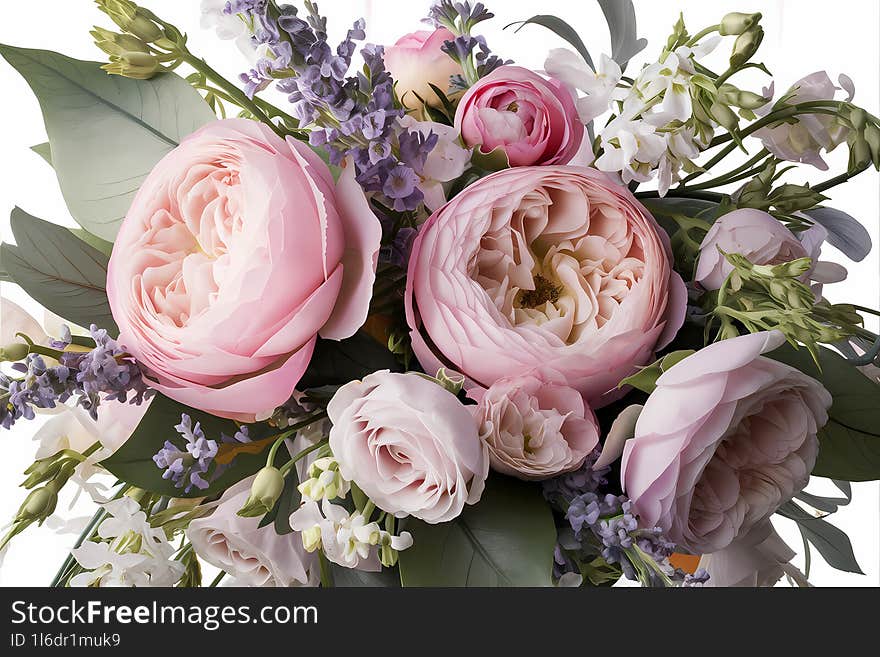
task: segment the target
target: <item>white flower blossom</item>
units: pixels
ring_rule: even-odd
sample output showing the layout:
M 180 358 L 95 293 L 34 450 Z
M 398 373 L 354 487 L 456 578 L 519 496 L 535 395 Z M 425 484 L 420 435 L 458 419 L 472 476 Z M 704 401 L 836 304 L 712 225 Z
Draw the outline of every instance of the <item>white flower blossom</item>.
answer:
M 549 76 L 587 95 L 577 100 L 577 107 L 580 119 L 587 124 L 608 111 L 617 85 L 621 79 L 622 73 L 620 66 L 605 54 L 601 55 L 597 71 L 594 72 L 580 55 L 568 49 L 560 48 L 551 50 L 545 62 L 544 68 Z

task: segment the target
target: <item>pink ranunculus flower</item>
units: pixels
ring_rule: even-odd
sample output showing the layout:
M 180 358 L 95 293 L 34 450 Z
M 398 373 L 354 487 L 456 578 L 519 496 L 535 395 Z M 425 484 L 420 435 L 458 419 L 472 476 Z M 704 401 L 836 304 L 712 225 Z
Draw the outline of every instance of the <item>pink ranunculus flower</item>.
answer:
M 754 134 L 772 154 L 783 160 L 810 164 L 821 170 L 827 170 L 828 166 L 821 155 L 822 149 L 829 153 L 839 145 L 845 142 L 849 133 L 849 127 L 836 117 L 823 114 L 798 115 L 794 123 L 783 122 L 757 130 Z M 786 104 L 791 105 L 813 101 L 834 100 L 837 90 L 842 89 L 847 95 L 846 102 L 852 101 L 855 92 L 852 80 L 846 75 L 839 76 L 840 87 L 835 86 L 826 71 L 818 71 L 796 82 L 789 92 Z M 769 112 L 771 108 L 768 104 L 763 113 Z
M 507 65 L 498 68 L 471 87 L 462 98 L 456 111 L 455 125 L 459 130 L 466 145 L 480 148 L 481 152 L 488 153 L 498 148 L 505 152 L 512 166 L 568 164 L 578 152 L 584 137 L 585 128 L 578 115 L 574 97 L 570 89 L 557 80 L 547 80 L 535 73 L 522 67 Z
M 397 374 L 384 370 L 341 387 L 328 405 L 328 414 L 332 424 L 329 443 L 344 478 L 357 484 L 379 508 L 398 517 L 411 515 L 430 523 L 442 523 L 456 518 L 467 504 L 475 504 L 481 497 L 489 467 L 487 451 L 478 436 L 476 422 L 470 412 L 455 396 L 439 384 L 417 374 Z
M 705 290 L 718 290 L 734 268 L 721 252 L 741 254 L 754 264 L 763 265 L 773 265 L 808 257 L 813 260 L 813 265 L 801 278 L 805 282 L 812 280 L 822 283 L 837 282 L 846 278 L 846 270 L 838 264 L 817 261 L 828 231 L 817 223 L 797 236 L 770 214 L 756 209 L 739 209 L 722 216 L 711 227 L 700 246 L 700 255 L 694 278 Z
M 404 106 L 410 109 L 419 109 L 423 105 L 419 98 L 431 106 L 440 106 L 440 99 L 430 86 L 434 85 L 445 94 L 450 86 L 450 78 L 463 72 L 461 66 L 441 49 L 445 41 L 455 40 L 455 35 L 446 28 L 440 28 L 433 31 L 428 30 L 414 32 L 403 36 L 392 46 L 385 47 L 384 58 L 385 66 L 395 82 L 395 89 Z
M 478 390 L 470 393 L 478 402 L 475 412 L 479 425 L 480 437 L 488 446 L 491 465 L 494 470 L 526 480 L 540 480 L 579 468 L 599 442 L 598 425 L 592 410 L 586 407 L 580 394 L 570 387 L 546 382 L 532 376 L 499 380 L 486 391 Z
M 352 335 L 365 321 L 374 279 L 381 229 L 348 165 L 335 185 L 328 167 L 307 147 L 291 139 L 281 140 L 269 127 L 251 120 L 232 119 L 213 122 L 190 136 L 158 163 L 141 187 L 119 231 L 108 269 L 107 292 L 113 315 L 121 331 L 120 341 L 149 371 L 150 384 L 171 398 L 214 414 L 247 420 L 285 403 L 308 365 L 317 335 L 338 340 Z
M 234 485 L 225 491 L 211 514 L 194 520 L 189 525 L 186 534 L 199 557 L 234 577 L 233 585 L 274 587 L 317 586 L 318 572 L 316 556 L 305 551 L 298 531 L 279 536 L 272 525 L 260 527 L 260 518 L 247 518 L 239 516 L 238 512 L 247 500 L 254 477 L 250 477 Z
M 807 484 L 818 453 L 817 431 L 827 422 L 831 396 L 817 381 L 789 366 L 760 355 L 785 342 L 780 332 L 766 332 L 746 335 L 716 343 L 679 362 L 660 377 L 637 422 L 635 436 L 624 445 L 621 481 L 642 527 L 661 527 L 672 541 L 696 554 L 713 553 L 726 547 L 764 521 Z
M 500 379 L 532 373 L 551 381 L 560 380 L 579 391 L 594 409 L 619 397 L 618 382 L 654 359 L 655 351 L 670 341 L 683 322 L 687 294 L 680 276 L 673 271 L 669 239 L 627 189 L 596 170 L 571 166 L 515 167 L 493 174 L 467 188 L 429 218 L 420 231 L 410 260 L 405 299 L 414 352 L 426 372 L 445 367 L 467 376 L 466 387 L 488 387 Z

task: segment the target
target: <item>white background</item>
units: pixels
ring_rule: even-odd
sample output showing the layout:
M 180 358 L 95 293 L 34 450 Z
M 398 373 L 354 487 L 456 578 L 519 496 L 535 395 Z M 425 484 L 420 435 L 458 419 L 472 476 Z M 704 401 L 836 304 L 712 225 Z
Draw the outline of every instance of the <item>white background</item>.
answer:
M 632 64 L 638 66 L 658 53 L 681 9 L 692 34 L 717 21 L 728 11 L 762 11 L 766 34 L 760 57 L 775 75 L 778 93 L 806 74 L 825 68 L 834 80 L 843 71 L 856 81 L 856 101 L 875 114 L 880 110 L 880 52 L 880 4 L 873 0 L 723 0 L 635 0 L 640 36 L 648 37 L 649 47 Z M 38 217 L 73 226 L 51 169 L 28 148 L 47 139 L 38 106 L 25 82 L 4 62 L 0 60 L 0 145 L 0 233 L 9 241 L 8 212 L 17 204 Z M 608 50 L 608 36 L 598 5 L 588 1 L 536 0 L 498 0 L 487 3 L 498 17 L 481 28 L 495 51 L 529 68 L 540 69 L 549 48 L 564 45 L 541 27 L 531 26 L 516 34 L 501 27 L 539 12 L 558 15 L 577 27 L 594 58 Z M 103 59 L 87 33 L 93 24 L 112 27 L 90 0 L 42 0 L 38 17 L 29 3 L 10 3 L 0 27 L 0 42 L 26 47 L 52 49 L 80 59 Z M 877 483 L 854 484 L 854 502 L 831 518 L 850 535 L 865 576 L 845 574 L 828 567 L 814 554 L 812 582 L 823 586 L 877 586 L 880 582 L 880 491 Z M 329 19 L 331 34 L 338 37 L 357 16 L 367 18 L 367 41 L 390 44 L 405 32 L 416 30 L 430 3 L 426 0 L 323 0 L 319 5 Z M 31 529 L 14 540 L 0 573 L 0 582 L 6 585 L 47 585 L 75 537 L 55 534 L 45 527 Z M 191 48 L 233 79 L 246 65 L 232 43 L 218 41 L 211 32 L 199 29 L 199 0 L 141 0 L 145 5 L 189 34 Z M 24 495 L 16 486 L 33 458 L 34 446 L 30 440 L 39 420 L 0 435 L 0 525 L 12 518 Z M 851 263 L 828 247 L 825 256 L 849 267 L 849 281 L 825 289 L 831 301 L 849 301 L 876 307 L 880 302 L 880 274 L 877 250 L 861 263 Z M 832 190 L 829 204 L 851 213 L 865 224 L 879 243 L 880 187 L 876 173 L 865 173 L 855 181 Z M 796 551 L 802 550 L 797 530 L 787 521 L 780 521 L 778 530 Z M 3 293 L 38 314 L 40 310 L 15 287 L 5 283 Z M 845 147 L 828 158 L 834 174 L 845 168 Z M 81 503 L 68 514 L 62 502 L 58 509 L 68 515 L 91 514 L 90 505 Z M 811 171 L 797 175 L 816 182 L 829 175 Z M 754 90 L 759 90 L 766 81 L 759 76 L 752 79 Z M 730 51 L 729 39 L 718 56 L 718 62 Z M 811 490 L 833 492 L 820 481 Z

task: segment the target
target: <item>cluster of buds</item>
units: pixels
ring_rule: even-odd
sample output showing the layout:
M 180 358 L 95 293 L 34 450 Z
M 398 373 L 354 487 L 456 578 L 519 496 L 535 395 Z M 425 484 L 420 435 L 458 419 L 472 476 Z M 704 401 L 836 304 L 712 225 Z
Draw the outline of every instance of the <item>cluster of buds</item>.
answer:
M 339 464 L 333 456 L 327 456 L 316 459 L 309 467 L 307 473 L 308 478 L 297 487 L 304 499 L 319 501 L 323 499 L 331 500 L 346 497 L 350 489 L 350 483 L 342 477 L 339 471 Z
M 775 161 L 771 160 L 762 171 L 737 192 L 734 197 L 737 208 L 751 208 L 766 211 L 781 220 L 796 224 L 803 223 L 795 214 L 816 207 L 829 198 L 807 185 L 784 184 L 774 188 L 774 184 L 781 174 L 777 174 Z
M 720 328 L 716 336 L 718 340 L 732 338 L 740 334 L 740 326 L 750 333 L 773 330 L 781 331 L 791 344 L 803 343 L 815 358 L 818 344 L 833 344 L 857 333 L 862 321 L 857 313 L 817 300 L 813 291 L 801 278 L 812 268 L 811 258 L 801 258 L 788 262 L 771 265 L 756 265 L 740 254 L 728 253 L 724 256 L 734 268 L 714 299 L 714 306 L 710 311 L 713 317 L 720 321 Z
M 730 13 L 725 16 L 719 26 L 719 32 L 722 36 L 737 35 L 729 61 L 731 69 L 738 69 L 748 62 L 756 53 L 764 39 L 764 32 L 759 23 L 762 16 L 760 13 L 749 14 L 737 13 Z
M 855 172 L 860 171 L 872 165 L 880 171 L 880 128 L 876 118 L 869 115 L 865 110 L 853 106 L 850 110 L 848 119 L 852 126 L 847 138 L 850 153 L 849 164 L 849 172 Z
M 65 461 L 61 467 L 56 471 L 43 487 L 32 489 L 20 507 L 10 529 L 0 542 L 0 551 L 2 551 L 12 538 L 22 532 L 28 527 L 36 522 L 39 526 L 54 513 L 58 500 L 58 494 L 73 474 L 75 470 L 75 462 Z M 39 478 L 35 478 L 33 483 L 29 487 L 35 486 L 39 482 Z M 31 482 L 31 477 L 27 480 Z
M 128 0 L 95 0 L 99 7 L 123 31 L 119 33 L 96 26 L 91 32 L 97 46 L 109 56 L 109 62 L 101 67 L 108 73 L 136 79 L 148 79 L 161 72 L 172 70 L 180 63 L 180 55 L 185 42 L 183 35 L 173 26 L 163 23 L 151 12 Z

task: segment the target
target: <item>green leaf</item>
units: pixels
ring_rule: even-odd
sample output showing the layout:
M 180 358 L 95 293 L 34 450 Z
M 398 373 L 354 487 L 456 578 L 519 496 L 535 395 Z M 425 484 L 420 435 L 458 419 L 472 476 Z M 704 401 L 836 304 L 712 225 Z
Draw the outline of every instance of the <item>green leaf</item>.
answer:
M 381 587 L 400 588 L 400 575 L 397 568 L 384 568 L 379 572 L 369 572 L 347 568 L 331 563 L 330 570 L 333 582 L 333 586 L 341 588 L 368 587 L 376 588 Z
M 486 171 L 495 172 L 510 168 L 509 157 L 502 147 L 498 147 L 487 153 L 483 153 L 480 148 L 474 148 L 472 156 L 472 164 L 477 167 Z
M 638 372 L 622 380 L 618 385 L 618 389 L 628 385 L 641 391 L 650 394 L 655 390 L 657 381 L 664 373 L 689 356 L 694 354 L 695 350 L 688 349 L 670 352 L 650 365 L 640 368 Z
M 849 537 L 841 530 L 823 519 L 815 517 L 793 501 L 788 501 L 777 510 L 778 514 L 794 521 L 797 525 L 806 543 L 810 543 L 815 547 L 830 566 L 842 571 L 863 574 L 855 558 Z
M 138 188 L 156 163 L 176 146 L 182 138 L 216 117 L 207 104 L 191 86 L 175 74 L 165 73 L 146 81 L 108 75 L 98 63 L 76 60 L 54 52 L 0 45 L 0 54 L 25 78 L 40 102 L 50 145 L 51 159 L 72 216 L 82 227 L 105 240 L 113 240 Z
M 839 480 L 852 481 L 864 481 L 880 479 L 880 386 L 839 355 L 827 348 L 820 348 L 818 354 L 819 370 L 808 352 L 804 349 L 795 349 L 788 344 L 769 354 L 772 358 L 788 364 L 819 380 L 832 395 L 833 403 L 829 413 L 829 421 L 819 432 L 820 450 L 813 474 Z
M 250 425 L 250 435 L 253 442 L 246 445 L 237 444 L 238 453 L 221 475 L 204 490 L 194 488 L 188 493 L 174 486 L 171 480 L 162 478 L 163 471 L 153 462 L 153 457 L 162 447 L 167 439 L 182 447 L 184 443 L 173 427 L 181 422 L 181 414 L 186 413 L 192 418 L 193 424 L 200 423 L 206 437 L 219 442 L 222 434 L 232 437 L 239 427 L 236 423 L 183 405 L 157 393 L 143 418 L 129 439 L 113 455 L 100 463 L 120 480 L 151 492 L 174 497 L 201 497 L 222 493 L 225 489 L 260 470 L 266 463 L 266 450 L 271 442 L 271 428 L 263 423 Z M 222 444 L 218 460 L 225 450 Z
M 396 372 L 402 371 L 402 367 L 395 357 L 388 349 L 364 332 L 359 330 L 353 337 L 340 341 L 318 339 L 309 367 L 298 385 L 298 389 L 305 390 L 327 386 L 341 385 L 361 378 L 373 372 L 386 369 Z
M 632 0 L 598 0 L 607 21 L 611 37 L 612 59 L 625 69 L 630 59 L 646 47 L 648 41 L 637 37 L 637 26 L 634 6 Z
M 576 30 L 570 25 L 562 19 L 552 15 L 536 15 L 526 20 L 505 26 L 505 29 L 513 25 L 518 25 L 515 31 L 517 32 L 527 25 L 532 24 L 540 25 L 551 31 L 574 47 L 583 58 L 590 68 L 595 72 L 595 66 L 588 50 Z
M 80 229 L 70 229 L 71 232 L 78 238 L 104 254 L 109 258 L 112 252 L 113 244 L 102 239 L 90 233 L 84 229 L 78 228 Z
M 44 142 L 33 146 L 32 145 L 31 150 L 45 160 L 49 165 L 49 166 L 53 166 L 52 161 L 51 147 L 49 142 Z
M 114 335 L 119 334 L 106 297 L 107 256 L 78 238 L 65 228 L 34 217 L 16 207 L 11 213 L 11 226 L 17 245 L 2 244 L 0 250 L 3 266 L 13 280 L 42 305 L 63 318 L 78 325 L 87 327 L 93 323 Z
M 550 586 L 556 533 L 552 512 L 542 496 L 540 486 L 501 476 L 493 476 L 487 483 L 487 488 L 478 504 L 466 507 L 461 516 L 451 522 L 433 525 L 418 521 L 408 522 L 405 529 L 413 535 L 414 545 L 400 553 L 401 580 L 404 586 L 489 587 Z

